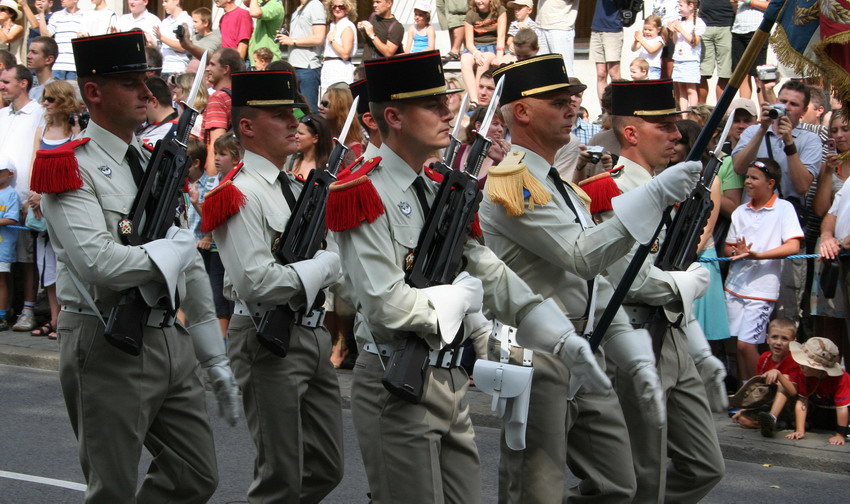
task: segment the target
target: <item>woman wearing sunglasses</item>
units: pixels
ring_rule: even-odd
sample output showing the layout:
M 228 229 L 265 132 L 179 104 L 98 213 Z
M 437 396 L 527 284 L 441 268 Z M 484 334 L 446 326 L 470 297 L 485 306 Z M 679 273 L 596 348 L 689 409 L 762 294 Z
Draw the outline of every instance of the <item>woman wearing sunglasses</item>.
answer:
M 33 146 L 34 152 L 40 149 L 54 149 L 76 138 L 80 133 L 80 124 L 78 120 L 71 124 L 71 115 L 78 117 L 82 109 L 81 103 L 77 98 L 77 90 L 66 81 L 54 80 L 47 83 L 44 88 L 41 101 L 45 112 L 45 125 L 37 129 Z M 31 332 L 32 336 L 46 336 L 51 339 L 57 339 L 56 326 L 60 308 L 56 292 L 56 257 L 46 231 L 40 231 L 36 239 L 36 260 L 39 281 L 47 294 L 51 314 L 49 322 Z M 41 208 L 41 195 L 31 191 L 26 206 L 33 215 L 27 219 L 27 225 L 31 226 L 32 216 L 39 220 L 43 219 Z
M 340 135 L 352 103 L 353 97 L 347 85 L 339 84 L 326 90 L 322 96 L 319 105 L 319 113 L 328 123 L 332 139 Z M 349 129 L 345 139 L 341 139 L 350 150 L 344 161 L 347 166 L 363 153 L 363 137 L 362 130 L 358 122 L 354 121 Z
M 305 115 L 300 119 L 296 133 L 296 140 L 297 152 L 291 156 L 287 164 L 287 171 L 291 172 L 298 180 L 305 181 L 313 169 L 325 167 L 332 148 L 332 138 L 328 124 L 323 118 L 315 114 Z
M 326 0 L 325 4 L 328 11 L 329 26 L 323 54 L 323 62 L 321 74 L 321 89 L 327 89 L 332 85 L 339 82 L 350 84 L 353 80 L 354 65 L 351 60 L 357 50 L 357 32 L 354 23 L 357 17 L 356 4 L 351 0 Z

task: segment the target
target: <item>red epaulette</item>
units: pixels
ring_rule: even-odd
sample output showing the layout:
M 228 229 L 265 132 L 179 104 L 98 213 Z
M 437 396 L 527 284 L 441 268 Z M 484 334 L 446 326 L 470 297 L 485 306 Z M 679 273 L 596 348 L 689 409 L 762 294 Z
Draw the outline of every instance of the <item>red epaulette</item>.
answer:
M 54 194 L 82 188 L 83 182 L 74 149 L 87 143 L 91 138 L 84 138 L 68 142 L 54 149 L 47 150 L 43 149 L 37 151 L 33 166 L 30 183 L 31 190 L 45 194 Z
M 143 139 L 141 142 L 142 147 L 148 151 L 152 153 L 153 153 L 155 149 L 155 145 L 153 144 L 146 140 L 148 139 Z
M 578 185 L 590 197 L 591 201 L 590 212 L 594 214 L 605 211 L 609 211 L 613 209 L 611 201 L 613 198 L 622 194 L 614 179 L 619 175 L 624 166 L 620 166 L 580 181 Z
M 444 176 L 443 174 L 429 166 L 424 166 L 426 176 L 433 181 L 438 183 L 442 183 Z
M 478 212 L 476 212 L 474 218 L 473 222 L 471 224 L 470 237 L 475 238 L 479 238 L 483 237 L 483 232 L 480 225 L 480 221 Z
M 246 197 L 232 182 L 233 178 L 241 171 L 244 163 L 238 163 L 221 181 L 218 186 L 211 190 L 206 194 L 202 208 L 202 224 L 201 231 L 207 233 L 212 231 L 232 216 L 239 212 L 242 206 L 246 205 Z
M 353 170 L 357 170 L 364 161 L 363 156 L 358 156 L 352 163 L 342 169 L 336 174 L 337 180 L 348 178 L 351 174 Z
M 371 171 L 381 162 L 382 157 L 376 157 L 369 160 L 353 174 L 349 171 L 347 175 L 340 178 L 330 186 L 327 203 L 326 218 L 326 224 L 328 229 L 335 232 L 345 231 L 354 228 L 365 220 L 371 223 L 384 213 L 384 206 L 378 193 L 368 176 Z

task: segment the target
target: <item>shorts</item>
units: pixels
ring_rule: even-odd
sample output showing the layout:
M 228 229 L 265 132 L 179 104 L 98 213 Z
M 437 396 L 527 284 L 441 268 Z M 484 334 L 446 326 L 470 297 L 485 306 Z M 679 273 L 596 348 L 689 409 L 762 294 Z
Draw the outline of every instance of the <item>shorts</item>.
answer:
M 675 61 L 672 76 L 673 83 L 688 83 L 699 84 L 701 79 L 700 70 L 700 65 L 699 61 L 694 60 L 692 61 Z
M 39 284 L 43 287 L 53 286 L 56 282 L 56 269 L 57 259 L 53 248 L 46 233 L 39 233 L 36 239 L 36 251 L 37 261 L 36 263 L 38 272 Z
M 622 50 L 624 35 L 622 31 L 615 33 L 591 31 L 590 46 L 590 60 L 595 63 L 619 63 L 622 58 Z
M 10 273 L 11 271 L 11 264 L 13 263 L 5 262 L 0 262 L 0 273 Z
M 656 80 L 661 79 L 661 68 L 659 67 L 650 67 L 648 74 L 648 79 L 651 80 Z
M 732 70 L 732 60 L 731 55 L 732 39 L 732 35 L 729 27 L 708 27 L 705 33 L 702 37 L 702 59 L 700 67 L 700 71 L 701 75 L 709 78 L 713 75 L 716 67 L 718 77 L 723 79 L 730 78 Z
M 751 299 L 736 296 L 726 291 L 725 295 L 727 312 L 729 320 L 729 329 L 732 337 L 737 337 L 738 341 L 754 344 L 764 343 L 770 318 L 775 302 L 771 301 Z
M 482 52 L 491 53 L 496 54 L 496 44 L 484 44 L 482 45 L 475 45 L 476 50 Z M 470 53 L 467 48 L 462 51 L 462 54 L 466 53 Z
M 743 55 L 745 50 L 750 43 L 755 32 L 742 34 L 732 33 L 732 67 L 736 69 Z M 766 63 L 767 55 L 767 43 L 761 49 L 749 71 L 749 76 L 757 77 L 756 67 Z
M 34 246 L 34 232 L 29 230 L 19 230 L 18 238 L 16 246 L 16 262 L 21 263 L 32 263 L 35 261 Z

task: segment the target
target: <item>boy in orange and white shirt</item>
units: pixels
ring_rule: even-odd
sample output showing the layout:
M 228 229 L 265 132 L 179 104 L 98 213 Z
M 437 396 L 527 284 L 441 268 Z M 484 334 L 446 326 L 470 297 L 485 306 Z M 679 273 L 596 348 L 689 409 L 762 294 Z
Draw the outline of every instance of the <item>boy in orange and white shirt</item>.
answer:
M 764 342 L 769 318 L 779 294 L 782 263 L 774 259 L 798 253 L 803 235 L 795 210 L 791 203 L 779 198 L 774 192 L 781 182 L 781 167 L 774 161 L 767 158 L 758 158 L 749 166 L 745 180 L 745 191 L 752 201 L 738 207 L 733 214 L 724 253 L 733 260 L 725 285 L 730 334 L 737 339 L 737 357 L 739 378 L 743 383 L 755 374 L 759 356 L 756 345 Z

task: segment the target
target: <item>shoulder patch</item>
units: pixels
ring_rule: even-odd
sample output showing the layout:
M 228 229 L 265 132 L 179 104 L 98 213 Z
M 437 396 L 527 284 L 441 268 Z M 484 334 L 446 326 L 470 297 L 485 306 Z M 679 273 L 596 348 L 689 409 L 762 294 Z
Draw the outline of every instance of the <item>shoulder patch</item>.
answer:
M 143 139 L 141 143 L 141 146 L 146 150 L 152 153 L 155 149 L 155 145 L 148 140 L 150 139 Z
M 437 183 L 442 183 L 444 178 L 444 174 L 440 171 L 429 166 L 424 167 L 426 176 L 431 180 Z
M 231 172 L 227 174 L 217 186 L 206 194 L 202 208 L 202 224 L 201 231 L 205 233 L 210 232 L 222 224 L 228 219 L 240 211 L 247 201 L 245 195 L 233 184 L 233 180 L 236 176 L 241 171 L 243 164 L 239 163 Z
M 623 165 L 610 170 L 596 175 L 582 181 L 578 185 L 587 195 L 590 199 L 590 212 L 594 214 L 605 211 L 609 211 L 613 209 L 611 201 L 614 197 L 619 196 L 621 192 L 614 179 L 622 173 Z
M 30 183 L 31 189 L 37 193 L 54 194 L 82 188 L 83 183 L 74 149 L 86 144 L 91 138 L 84 138 L 66 143 L 57 148 L 49 150 L 42 149 L 37 151 L 33 166 Z
M 533 211 L 535 205 L 544 205 L 550 202 L 552 197 L 550 192 L 528 172 L 527 165 L 521 162 L 525 155 L 523 151 L 514 151 L 509 154 L 500 164 L 489 169 L 486 190 L 491 200 L 504 205 L 509 216 L 517 216 L 522 214 L 527 210 L 524 203 L 527 199 L 527 209 Z
M 384 213 L 384 207 L 380 196 L 368 176 L 371 171 L 380 164 L 381 158 L 377 157 L 369 160 L 354 173 L 349 172 L 330 185 L 327 202 L 326 223 L 328 229 L 335 232 L 345 231 L 356 227 L 364 221 L 372 222 Z

